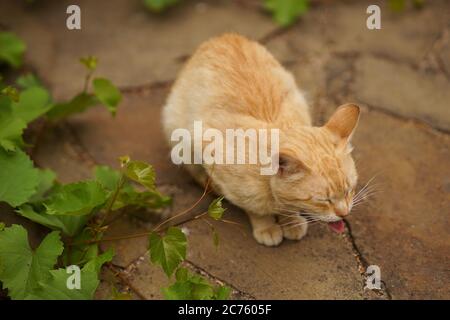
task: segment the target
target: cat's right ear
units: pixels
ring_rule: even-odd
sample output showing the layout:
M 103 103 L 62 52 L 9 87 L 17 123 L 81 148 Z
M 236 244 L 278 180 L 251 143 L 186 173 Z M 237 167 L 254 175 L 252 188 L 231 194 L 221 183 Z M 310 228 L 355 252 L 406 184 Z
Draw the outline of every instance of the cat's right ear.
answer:
M 360 108 L 355 104 L 349 104 L 340 105 L 325 125 L 324 127 L 339 137 L 345 144 L 349 142 L 357 126 L 359 120 L 360 112 Z
M 277 174 L 280 176 L 287 176 L 296 173 L 305 173 L 310 171 L 310 169 L 300 160 L 287 153 L 281 151 L 278 155 L 278 170 Z

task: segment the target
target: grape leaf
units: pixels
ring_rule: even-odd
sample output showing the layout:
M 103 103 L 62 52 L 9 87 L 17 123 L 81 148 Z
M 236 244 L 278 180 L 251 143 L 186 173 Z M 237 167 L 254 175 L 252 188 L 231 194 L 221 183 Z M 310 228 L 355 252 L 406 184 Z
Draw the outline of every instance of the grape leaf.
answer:
M 155 174 L 154 170 L 152 166 L 144 162 L 138 161 L 130 161 L 126 163 L 125 171 L 125 175 L 130 179 L 141 184 L 151 191 L 155 190 Z
M 176 4 L 180 1 L 178 0 L 144 0 L 144 4 L 146 8 L 153 12 L 158 13 L 159 13 Z
M 3 283 L 4 288 L 8 288 L 9 296 L 13 299 L 24 299 L 27 295 L 38 287 L 40 282 L 48 279 L 50 275 L 49 272 L 57 262 L 57 257 L 63 252 L 63 245 L 60 240 L 58 232 L 52 232 L 46 236 L 37 249 L 33 252 L 29 246 L 27 232 L 22 226 L 17 225 L 13 225 L 0 232 L 0 279 Z
M 68 236 L 72 237 L 79 233 L 84 226 L 87 222 L 90 217 L 86 215 L 84 216 L 76 216 L 54 215 L 50 215 L 45 213 L 45 211 L 37 211 L 31 206 L 27 204 L 21 206 L 17 209 L 17 213 L 35 222 L 45 226 L 49 228 L 59 230 Z
M 11 86 L 7 86 L 3 88 L 2 89 L 0 93 L 10 98 L 12 101 L 17 102 L 20 100 L 20 95 L 19 91 L 15 88 Z
M 179 264 L 185 259 L 186 255 L 187 240 L 185 235 L 180 228 L 174 227 L 170 227 L 164 236 L 161 236 L 154 232 L 149 236 L 149 242 L 150 258 L 153 263 L 160 265 L 168 277 L 170 277 Z
M 55 192 L 43 203 L 47 210 L 47 214 L 54 215 L 74 215 L 79 216 L 86 215 L 92 212 L 93 209 L 104 204 L 107 198 L 107 193 L 99 183 L 95 181 L 86 181 L 64 185 L 58 192 Z
M 120 91 L 107 79 L 103 78 L 97 78 L 93 80 L 93 89 L 96 96 L 101 103 L 105 105 L 113 116 L 115 115 L 117 110 L 117 106 L 122 98 Z
M 12 33 L 8 32 L 0 32 L 0 61 L 3 61 L 15 68 L 21 67 L 23 54 L 25 52 L 26 46 L 22 40 Z
M 0 97 L 0 147 L 8 151 L 15 151 L 19 147 L 23 146 L 22 133 L 26 126 L 26 124 L 22 119 L 15 117 L 10 106 L 11 102 L 8 97 L 2 96 L 4 97 Z
M 49 169 L 43 169 L 39 170 L 38 168 L 38 177 L 39 181 L 37 186 L 36 191 L 30 198 L 28 202 L 32 203 L 36 203 L 41 201 L 44 200 L 44 197 L 47 192 L 49 192 L 55 184 L 56 177 L 56 173 L 53 171 Z
M 231 288 L 226 286 L 219 286 L 215 291 L 215 300 L 228 300 L 231 293 Z
M 163 207 L 171 203 L 171 198 L 160 194 L 157 190 L 140 192 L 136 190 L 128 181 L 125 181 L 113 205 L 112 210 L 117 210 L 126 206 L 133 206 L 141 208 L 153 208 L 155 209 Z M 119 171 L 113 169 L 107 166 L 97 166 L 95 169 L 95 178 L 103 187 L 111 192 L 114 191 L 119 181 L 121 175 Z
M 89 71 L 93 71 L 96 69 L 98 61 L 97 57 L 93 56 L 86 56 L 88 57 L 83 57 L 79 59 L 80 63 L 84 65 Z
M 58 103 L 53 106 L 47 113 L 48 117 L 53 120 L 57 120 L 68 116 L 77 113 L 82 112 L 98 103 L 96 97 L 90 94 L 84 93 L 80 93 L 69 101 L 68 102 Z
M 290 25 L 295 22 L 298 17 L 303 14 L 308 10 L 308 6 L 309 2 L 308 0 L 265 0 L 264 3 L 265 8 L 273 13 L 273 17 L 276 22 L 282 26 L 286 27 Z
M 21 119 L 26 123 L 28 123 L 34 120 L 45 113 L 50 110 L 52 106 L 49 92 L 42 87 L 35 86 L 24 90 L 20 96 L 20 101 L 12 103 L 12 111 L 14 116 Z
M 32 292 L 31 294 L 26 297 L 27 299 L 40 300 L 92 300 L 96 290 L 100 282 L 98 278 L 97 269 L 97 265 L 95 261 L 90 261 L 81 269 L 80 276 L 80 289 L 75 288 L 70 290 L 67 283 L 71 274 L 64 268 L 49 271 L 50 278 L 45 281 L 40 281 L 40 287 Z
M 34 194 L 39 183 L 39 171 L 33 167 L 33 163 L 23 151 L 19 150 L 11 154 L 6 152 L 0 148 L 0 201 L 4 201 L 14 207 L 18 206 L 24 203 Z
M 208 215 L 214 219 L 216 220 L 220 220 L 222 217 L 222 216 L 226 209 L 225 210 L 222 206 L 222 200 L 225 198 L 222 196 L 218 198 L 217 198 L 209 205 L 208 210 Z
M 198 275 L 191 274 L 186 268 L 179 268 L 176 273 L 176 282 L 172 285 L 166 288 L 163 288 L 162 291 L 166 299 L 171 300 L 199 300 L 216 299 L 216 292 L 222 300 L 226 295 L 226 289 L 222 289 L 222 287 L 216 289 L 204 278 Z
M 111 191 L 115 190 L 120 179 L 121 175 L 119 171 L 115 170 L 108 166 L 96 166 L 94 169 L 94 174 L 96 181 L 97 181 L 106 189 Z
M 40 81 L 35 75 L 31 73 L 27 73 L 27 74 L 20 76 L 16 79 L 16 84 L 20 86 L 23 89 L 27 89 L 33 87 L 43 87 L 42 83 Z

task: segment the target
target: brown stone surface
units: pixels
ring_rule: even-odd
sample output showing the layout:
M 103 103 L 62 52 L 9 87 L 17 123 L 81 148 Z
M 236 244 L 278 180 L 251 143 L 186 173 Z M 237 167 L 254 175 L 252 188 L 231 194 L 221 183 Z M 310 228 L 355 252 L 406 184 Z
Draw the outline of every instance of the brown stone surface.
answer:
M 150 82 L 172 80 L 181 66 L 184 57 L 190 54 L 202 41 L 225 32 L 235 31 L 258 39 L 276 28 L 272 21 L 256 11 L 234 1 L 216 0 L 190 2 L 179 6 L 162 16 L 155 15 L 147 12 L 141 1 L 79 1 L 59 1 L 54 3 L 42 1 L 37 2 L 31 6 L 24 3 L 17 3 L 13 5 L 13 1 L 3 1 L 0 5 L 0 15 L 2 23 L 16 31 L 28 44 L 27 62 L 33 65 L 52 88 L 55 96 L 66 98 L 81 89 L 85 72 L 78 60 L 81 56 L 92 55 L 99 57 L 100 61 L 97 74 L 108 78 L 120 86 L 133 86 Z M 71 31 L 66 28 L 65 22 L 67 17 L 66 9 L 69 4 L 76 4 L 80 6 L 82 14 L 82 31 Z
M 285 241 L 280 247 L 270 248 L 259 245 L 253 239 L 248 222 L 242 211 L 228 204 L 224 205 L 230 208 L 224 218 L 237 222 L 240 226 L 223 222 L 212 222 L 220 236 L 219 247 L 215 248 L 209 225 L 203 221 L 195 221 L 187 223 L 189 249 L 188 259 L 214 276 L 232 284 L 240 290 L 249 294 L 258 299 L 361 299 L 363 286 L 351 248 L 343 239 L 333 233 L 325 226 L 319 225 L 311 227 L 307 236 L 301 242 Z
M 353 235 L 362 254 L 370 263 L 380 266 L 383 279 L 394 299 L 448 299 L 450 295 L 448 280 L 450 276 L 448 267 L 450 262 L 449 206 L 450 194 L 449 186 L 450 168 L 447 163 L 450 156 L 450 136 L 423 129 L 411 122 L 403 122 L 377 112 L 364 113 L 355 138 L 355 152 L 360 168 L 361 181 L 368 181 L 373 175 L 378 174 L 375 180 L 376 190 L 380 191 L 369 204 L 357 209 L 349 220 L 353 227 Z
M 446 79 L 444 75 L 428 75 L 419 73 L 407 65 L 378 58 L 363 57 L 356 62 L 355 70 L 355 77 L 353 85 L 353 91 L 357 99 L 367 104 L 375 106 L 396 114 L 419 119 L 443 130 L 450 131 L 450 109 L 449 105 L 450 97 L 450 82 Z
M 209 37 L 233 30 L 258 39 L 264 38 L 268 48 L 294 75 L 310 102 L 315 123 L 322 124 L 339 104 L 352 101 L 362 104 L 363 114 L 354 142 L 361 187 L 376 173 L 379 192 L 366 204 L 358 206 L 348 220 L 352 230 L 341 238 L 322 225 L 313 225 L 302 242 L 285 241 L 278 249 L 259 246 L 252 238 L 247 218 L 240 210 L 227 203 L 227 219 L 238 222 L 242 227 L 222 222 L 213 222 L 220 235 L 220 246 L 216 249 L 213 244 L 209 225 L 200 219 L 183 224 L 189 233 L 188 266 L 216 283 L 223 282 L 235 288 L 233 298 L 314 299 L 374 299 L 390 297 L 397 299 L 450 299 L 449 236 L 450 171 L 448 164 L 450 143 L 449 84 L 449 1 L 428 1 L 422 10 L 409 9 L 395 14 L 382 5 L 382 30 L 370 31 L 365 26 L 367 1 L 325 2 L 315 5 L 293 28 L 273 33 L 277 26 L 254 5 L 241 1 L 189 1 L 160 16 L 151 15 L 137 2 L 113 0 L 106 5 L 99 1 L 74 1 L 82 7 L 82 31 L 66 31 L 65 24 L 67 1 L 38 1 L 30 6 L 24 2 L 1 1 L 0 8 L 1 25 L 16 32 L 26 40 L 28 47 L 26 61 L 29 67 L 38 72 L 57 99 L 69 97 L 82 87 L 84 69 L 77 61 L 80 56 L 94 54 L 101 60 L 96 75 L 106 76 L 123 88 L 123 99 L 115 120 L 103 107 L 96 107 L 56 125 L 45 128 L 32 151 L 32 158 L 39 166 L 54 169 L 62 182 L 69 182 L 92 177 L 92 167 L 98 163 L 117 167 L 117 157 L 125 155 L 152 163 L 156 170 L 158 188 L 175 199 L 173 205 L 162 212 L 160 218 L 175 214 L 191 206 L 203 192 L 182 169 L 171 164 L 168 149 L 161 133 L 160 111 L 176 73 L 198 44 Z M 134 298 L 161 299 L 160 287 L 167 285 L 167 279 L 160 269 L 147 263 L 147 236 L 130 239 L 104 242 L 103 248 L 113 245 L 117 251 L 112 265 L 126 278 L 118 281 L 118 289 L 130 288 Z M 154 214 L 138 210 L 111 223 L 106 236 L 113 237 L 150 230 L 156 225 Z M 379 265 L 385 289 L 380 294 L 364 291 L 364 268 L 369 264 Z M 111 283 L 103 273 L 97 299 L 111 299 Z M 0 206 L 0 219 L 9 223 L 19 221 L 9 208 Z M 28 223 L 32 241 L 38 242 L 45 230 Z M 210 195 L 191 214 L 202 212 L 211 200 Z

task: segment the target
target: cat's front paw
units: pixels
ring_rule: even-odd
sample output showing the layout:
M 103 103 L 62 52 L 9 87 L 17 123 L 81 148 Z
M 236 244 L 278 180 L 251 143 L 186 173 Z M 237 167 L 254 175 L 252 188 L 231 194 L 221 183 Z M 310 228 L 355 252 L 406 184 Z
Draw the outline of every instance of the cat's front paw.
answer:
M 307 232 L 307 221 L 305 218 L 301 217 L 297 217 L 293 219 L 288 223 L 282 226 L 282 230 L 284 238 L 291 240 L 299 240 L 303 238 L 306 234 Z
M 256 229 L 253 231 L 253 235 L 257 242 L 264 245 L 269 246 L 276 246 L 280 244 L 282 242 L 283 238 L 283 232 L 281 228 L 278 224 L 274 224 L 264 229 Z

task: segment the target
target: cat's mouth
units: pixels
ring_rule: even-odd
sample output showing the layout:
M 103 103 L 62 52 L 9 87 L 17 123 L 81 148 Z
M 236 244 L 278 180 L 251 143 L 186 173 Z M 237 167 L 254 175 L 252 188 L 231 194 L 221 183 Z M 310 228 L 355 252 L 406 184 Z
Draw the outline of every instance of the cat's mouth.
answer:
M 345 224 L 343 220 L 341 219 L 342 220 L 332 221 L 330 222 L 326 221 L 326 222 L 331 230 L 339 234 L 344 232 L 345 230 Z M 300 212 L 299 214 L 304 217 L 311 221 L 314 221 L 314 217 L 313 217 L 309 214 Z
M 337 233 L 341 233 L 345 231 L 345 225 L 343 220 L 338 220 L 340 221 L 330 222 L 329 221 L 328 225 L 332 231 L 333 231 Z

